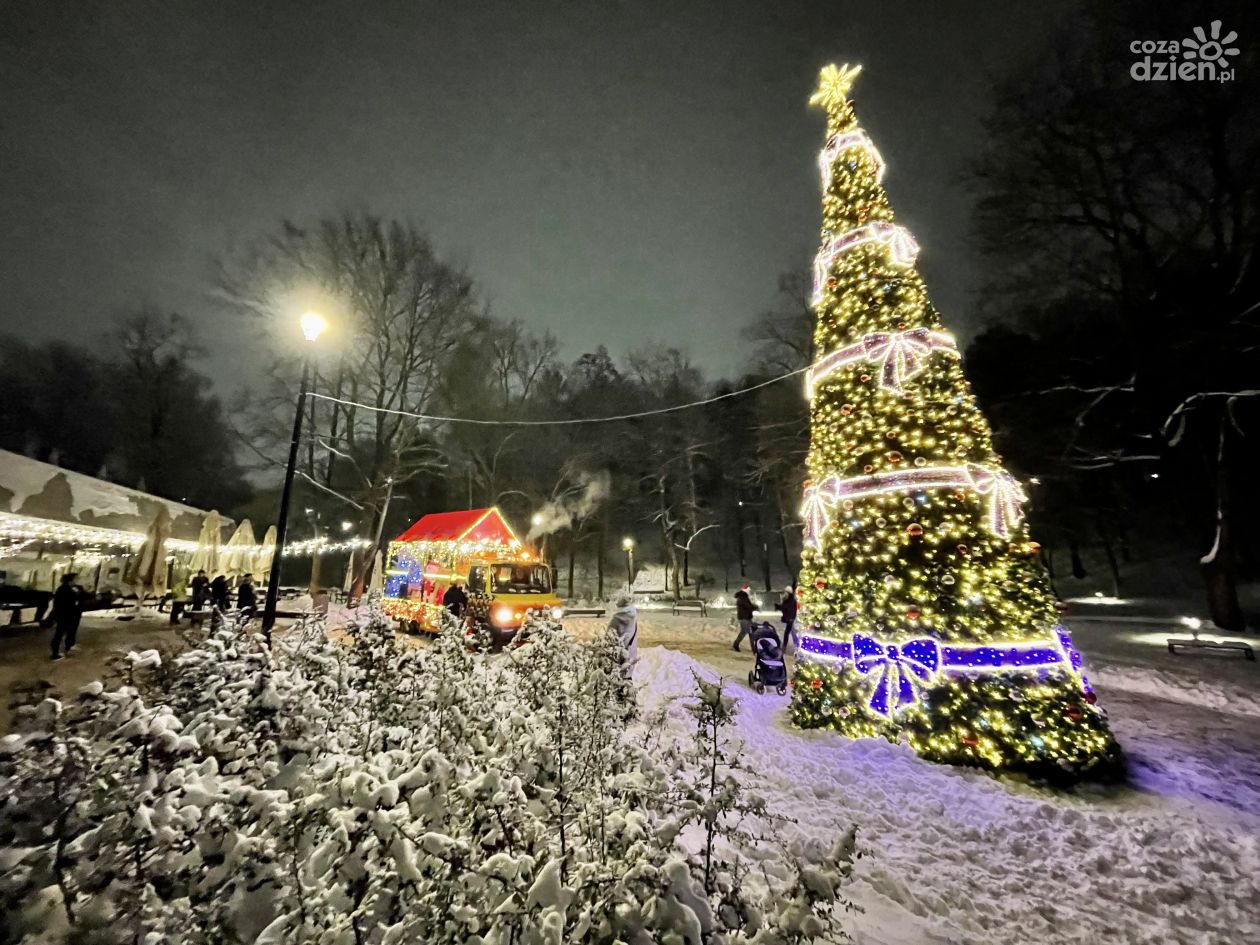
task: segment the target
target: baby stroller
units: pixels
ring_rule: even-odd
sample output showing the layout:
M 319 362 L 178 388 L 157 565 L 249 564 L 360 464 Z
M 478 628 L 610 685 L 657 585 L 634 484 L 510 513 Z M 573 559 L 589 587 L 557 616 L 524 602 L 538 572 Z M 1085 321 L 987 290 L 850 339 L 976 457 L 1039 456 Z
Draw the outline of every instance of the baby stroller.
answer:
M 764 693 L 767 687 L 774 687 L 779 695 L 784 695 L 787 690 L 787 674 L 779 638 L 770 623 L 762 622 L 753 626 L 750 635 L 751 648 L 754 655 L 754 668 L 749 672 L 748 679 L 750 686 L 759 694 Z

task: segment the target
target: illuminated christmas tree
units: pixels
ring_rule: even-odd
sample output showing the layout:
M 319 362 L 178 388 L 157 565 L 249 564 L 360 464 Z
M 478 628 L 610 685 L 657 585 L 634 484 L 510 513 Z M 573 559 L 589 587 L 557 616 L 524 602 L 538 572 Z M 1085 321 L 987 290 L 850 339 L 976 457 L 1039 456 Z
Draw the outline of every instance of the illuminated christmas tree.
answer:
M 801 727 L 827 727 L 852 737 L 904 739 L 920 754 L 933 760 L 1081 776 L 1117 772 L 1120 754 L 1063 626 L 1035 543 L 1029 540 L 1021 507 L 1026 494 L 1000 463 L 987 425 L 966 383 L 955 341 L 943 328 L 914 264 L 919 247 L 909 232 L 896 224 L 881 182 L 886 167 L 868 135 L 859 126 L 848 93 L 860 67 L 823 68 L 812 102 L 826 108 L 827 140 L 819 159 L 824 197 L 822 245 L 814 264 L 815 346 L 820 355 L 808 375 L 812 430 L 805 500 L 803 635 L 794 684 L 792 719 Z

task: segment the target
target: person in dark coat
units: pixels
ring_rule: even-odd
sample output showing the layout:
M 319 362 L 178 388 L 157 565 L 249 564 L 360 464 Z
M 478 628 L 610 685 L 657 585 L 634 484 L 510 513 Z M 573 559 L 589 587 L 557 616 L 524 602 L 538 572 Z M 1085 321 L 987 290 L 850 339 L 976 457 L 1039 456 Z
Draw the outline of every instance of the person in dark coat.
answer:
M 193 610 L 201 610 L 210 596 L 210 582 L 204 570 L 199 570 L 190 583 Z
M 745 583 L 735 594 L 736 616 L 739 623 L 739 631 L 736 639 L 733 644 L 733 649 L 739 651 L 741 641 L 751 633 L 752 622 L 754 614 L 754 607 L 749 594 L 749 586 Z
M 783 639 L 784 649 L 796 645 L 795 634 L 795 625 L 798 609 L 798 604 L 794 588 L 789 584 L 785 589 L 785 594 L 777 606 L 781 616 L 781 620 L 784 624 Z
M 211 600 L 215 608 L 221 611 L 227 611 L 230 597 L 230 588 L 226 576 L 220 573 L 210 584 L 210 590 Z
M 256 593 L 251 574 L 246 573 L 243 577 L 237 591 L 237 607 L 249 620 L 254 617 L 256 610 Z
M 64 641 L 64 654 L 69 655 L 75 644 L 81 616 L 81 605 L 78 588 L 73 584 L 76 574 L 68 573 L 62 576 L 59 586 L 53 595 L 53 607 L 52 618 L 56 627 L 52 640 L 52 660 L 59 660 L 63 658 L 61 647 Z
M 468 603 L 468 596 L 456 580 L 445 592 L 442 599 L 443 606 L 458 619 L 464 616 Z

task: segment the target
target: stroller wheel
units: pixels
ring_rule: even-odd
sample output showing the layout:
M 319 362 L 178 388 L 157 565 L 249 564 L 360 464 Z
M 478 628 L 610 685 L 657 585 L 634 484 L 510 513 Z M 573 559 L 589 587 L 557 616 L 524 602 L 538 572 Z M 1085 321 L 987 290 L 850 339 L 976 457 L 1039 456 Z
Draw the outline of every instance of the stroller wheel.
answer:
M 782 696 L 786 694 L 787 689 L 786 685 L 780 684 L 777 689 L 777 693 Z
M 759 695 L 764 694 L 765 690 L 764 684 L 759 681 L 757 681 L 754 686 L 755 690 Z
M 750 670 L 748 674 L 748 682 L 750 687 L 755 686 L 756 682 L 754 671 Z

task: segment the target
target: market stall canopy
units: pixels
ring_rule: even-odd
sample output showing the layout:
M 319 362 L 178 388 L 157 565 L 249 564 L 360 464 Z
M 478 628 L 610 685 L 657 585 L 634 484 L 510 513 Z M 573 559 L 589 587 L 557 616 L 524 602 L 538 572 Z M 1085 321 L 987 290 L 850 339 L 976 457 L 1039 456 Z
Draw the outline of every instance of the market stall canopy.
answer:
M 398 542 L 451 541 L 470 542 L 516 546 L 521 543 L 496 507 L 426 514 L 394 540 Z
M 161 507 L 165 508 L 170 519 L 168 548 L 189 549 L 196 542 L 208 513 L 203 510 L 49 464 L 13 452 L 0 450 L 0 526 L 7 532 L 21 532 L 29 537 L 83 544 L 108 544 L 138 548 Z

